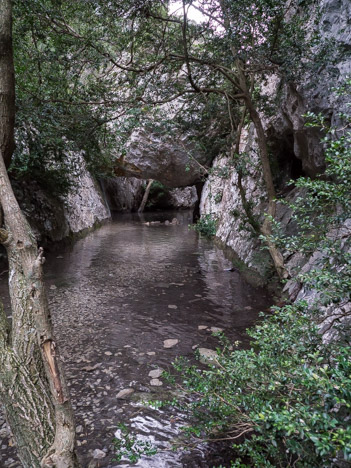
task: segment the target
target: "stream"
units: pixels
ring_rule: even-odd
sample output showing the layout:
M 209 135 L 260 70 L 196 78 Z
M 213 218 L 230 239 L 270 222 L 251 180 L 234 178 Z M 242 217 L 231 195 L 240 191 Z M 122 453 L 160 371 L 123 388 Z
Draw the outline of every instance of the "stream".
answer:
M 261 310 L 265 310 L 273 301 L 264 289 L 252 286 L 232 265 L 223 251 L 188 228 L 192 216 L 190 212 L 118 215 L 109 223 L 69 246 L 63 246 L 47 255 L 45 270 L 48 294 L 56 333 L 64 361 L 76 417 L 78 452 L 84 468 L 130 466 L 147 468 L 180 467 L 206 467 L 219 466 L 225 459 L 222 448 L 205 444 L 190 452 L 169 450 L 171 441 L 180 434 L 180 427 L 186 422 L 185 416 L 168 409 L 152 409 L 142 402 L 152 398 L 160 399 L 172 389 L 162 376 L 150 377 L 149 372 L 158 369 L 170 370 L 172 361 L 179 355 L 193 358 L 195 347 L 215 349 L 219 341 L 211 332 L 219 328 L 233 341 L 238 340 L 247 345 L 245 330 L 255 322 Z M 120 423 L 126 424 L 139 438 L 152 442 L 158 449 L 158 453 L 150 457 L 143 456 L 135 466 L 127 460 L 115 462 L 112 440 Z M 6 436 L 6 423 L 0 419 L 0 467 L 20 467 L 10 440 Z M 5 307 L 8 303 L 4 274 L 0 291 Z M 144 223 L 154 220 L 171 220 L 176 216 L 179 224 Z

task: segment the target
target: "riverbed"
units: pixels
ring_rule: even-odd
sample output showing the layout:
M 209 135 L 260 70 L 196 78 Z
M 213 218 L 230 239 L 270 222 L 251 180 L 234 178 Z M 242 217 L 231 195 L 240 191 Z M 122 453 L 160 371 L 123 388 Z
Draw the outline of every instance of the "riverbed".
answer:
M 190 212 L 116 216 L 113 221 L 69 246 L 63 246 L 47 255 L 45 270 L 48 293 L 56 334 L 64 361 L 76 417 L 78 449 L 84 468 L 130 466 L 157 468 L 170 467 L 211 467 L 220 465 L 223 455 L 217 448 L 203 445 L 190 452 L 174 452 L 170 450 L 172 441 L 179 436 L 180 428 L 186 421 L 185 416 L 166 409 L 151 409 L 144 401 L 162 397 L 172 389 L 156 369 L 171 370 L 171 364 L 177 356 L 186 356 L 194 359 L 195 348 L 215 349 L 219 341 L 211 332 L 220 329 L 233 341 L 241 341 L 244 347 L 248 344 L 245 330 L 255 322 L 261 310 L 266 310 L 272 301 L 264 289 L 251 285 L 220 249 L 213 243 L 188 228 L 192 216 Z M 116 463 L 112 441 L 120 423 L 124 423 L 139 438 L 149 441 L 158 448 L 158 453 L 151 457 L 142 457 L 135 466 L 126 459 Z M 3 436 L 0 454 L 0 466 L 18 467 L 14 449 L 8 446 L 9 440 Z M 1 294 L 6 305 L 5 279 L 2 275 Z M 176 215 L 178 224 L 164 224 L 165 219 L 171 221 Z

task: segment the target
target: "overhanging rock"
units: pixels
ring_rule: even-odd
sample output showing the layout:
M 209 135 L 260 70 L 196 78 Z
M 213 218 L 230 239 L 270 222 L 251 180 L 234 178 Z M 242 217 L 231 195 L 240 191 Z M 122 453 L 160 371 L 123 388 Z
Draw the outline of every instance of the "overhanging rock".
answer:
M 157 180 L 170 188 L 183 187 L 192 185 L 200 181 L 206 171 L 203 165 L 206 161 L 205 154 L 200 151 L 193 142 L 189 142 L 188 136 L 171 135 L 160 135 L 153 133 L 147 133 L 143 130 L 138 130 L 132 134 L 128 143 L 126 155 L 118 160 L 116 164 L 115 173 L 119 176 L 136 177 L 142 179 L 153 179 Z

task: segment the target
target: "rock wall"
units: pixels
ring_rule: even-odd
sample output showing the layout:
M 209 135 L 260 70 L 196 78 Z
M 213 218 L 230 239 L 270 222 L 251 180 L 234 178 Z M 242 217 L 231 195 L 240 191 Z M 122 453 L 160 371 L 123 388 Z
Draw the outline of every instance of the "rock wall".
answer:
M 260 241 L 254 234 L 253 229 L 246 220 L 241 197 L 238 187 L 238 175 L 228 155 L 220 155 L 214 160 L 212 171 L 203 188 L 200 205 L 200 216 L 208 215 L 217 220 L 217 238 L 226 245 L 234 250 L 240 259 L 248 266 L 256 270 L 263 276 L 267 276 L 271 267 L 269 257 L 266 252 L 260 250 Z M 242 184 L 246 193 L 246 199 L 252 202 L 253 213 L 261 222 L 266 206 L 266 194 L 264 188 L 260 166 L 256 152 L 251 151 L 255 133 L 252 127 L 243 132 L 240 152 L 251 152 L 251 159 L 247 169 L 247 174 L 243 177 Z
M 47 193 L 43 191 L 35 181 L 11 181 L 18 201 L 29 221 L 38 240 L 42 243 L 61 240 L 69 236 L 77 234 L 85 230 L 92 228 L 96 225 L 110 218 L 110 211 L 104 200 L 103 195 L 98 184 L 92 177 L 86 168 L 83 159 L 81 159 L 79 171 L 71 175 L 74 183 L 74 187 L 67 196 L 61 199 L 53 198 Z
M 133 177 L 115 177 L 113 178 L 105 179 L 101 181 L 102 188 L 106 198 L 108 205 L 112 211 L 123 212 L 137 211 L 142 199 L 144 191 L 143 185 L 144 181 Z
M 341 85 L 347 77 L 351 75 L 351 2 L 347 0 L 320 0 L 321 13 L 319 27 L 324 41 L 332 40 L 335 45 L 332 64 L 321 68 L 319 76 L 306 76 L 303 82 L 293 85 L 280 83 L 276 76 L 272 76 L 268 83 L 262 86 L 263 92 L 268 96 L 275 96 L 279 90 L 281 97 L 279 109 L 275 116 L 264 121 L 271 151 L 276 159 L 278 169 L 275 181 L 279 194 L 292 198 L 297 195 L 296 190 L 289 190 L 288 181 L 306 175 L 313 177 L 324 170 L 325 164 L 320 132 L 313 128 L 305 128 L 302 115 L 309 111 L 323 114 L 332 125 L 338 125 L 338 114 L 346 109 L 349 98 L 332 92 L 333 88 Z M 252 234 L 252 230 L 246 220 L 238 187 L 238 176 L 228 157 L 223 154 L 215 159 L 212 172 L 204 186 L 200 207 L 201 216 L 210 215 L 217 219 L 217 237 L 236 252 L 240 259 L 263 275 L 267 275 L 271 270 L 271 263 L 267 253 L 261 250 L 259 240 Z M 242 182 L 248 200 L 252 207 L 253 213 L 262 222 L 262 214 L 266 209 L 266 197 L 262 179 L 260 166 L 257 156 L 258 149 L 254 129 L 248 128 L 242 135 L 240 152 L 249 154 L 246 164 L 246 172 Z M 287 231 L 295 229 L 287 208 L 278 205 L 277 218 Z M 285 258 L 288 267 L 293 274 L 297 266 L 301 267 L 308 261 L 296 255 L 289 259 Z M 291 295 L 297 297 L 298 291 L 288 289 Z
M 170 188 L 184 187 L 192 185 L 200 181 L 204 171 L 202 166 L 206 161 L 206 157 L 190 140 L 188 135 L 162 135 L 138 129 L 133 132 L 128 141 L 126 155 L 116 162 L 116 175 L 121 176 L 136 177 L 142 179 L 155 179 Z
M 180 188 L 176 188 L 169 191 L 170 201 L 170 207 L 177 209 L 193 209 L 195 205 L 198 201 L 197 191 L 195 185 L 190 187 Z

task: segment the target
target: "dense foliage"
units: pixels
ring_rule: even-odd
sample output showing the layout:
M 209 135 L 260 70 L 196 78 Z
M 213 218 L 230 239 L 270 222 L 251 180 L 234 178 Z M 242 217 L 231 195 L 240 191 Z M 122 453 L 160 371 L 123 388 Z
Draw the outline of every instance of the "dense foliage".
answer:
M 195 417 L 196 425 L 185 430 L 199 437 L 232 440 L 237 453 L 232 467 L 336 467 L 342 460 L 351 462 L 351 372 L 349 323 L 350 319 L 351 266 L 349 228 L 351 213 L 350 193 L 351 173 L 351 136 L 348 118 L 342 131 L 329 129 L 325 139 L 327 169 L 325 175 L 316 179 L 300 178 L 295 184 L 303 194 L 290 204 L 298 230 L 294 236 L 277 235 L 274 240 L 291 253 L 299 251 L 317 256 L 313 268 L 306 269 L 296 278 L 306 290 L 314 291 L 313 295 L 290 305 L 274 309 L 271 315 L 263 317 L 262 323 L 248 332 L 253 342 L 250 350 L 234 350 L 224 339 L 224 347 L 218 350 L 218 359 L 204 370 L 180 360 L 174 366 L 184 375 L 183 384 L 195 399 L 184 406 Z M 320 117 L 308 114 L 310 124 L 325 124 Z
M 205 14 L 202 23 L 197 24 L 188 19 L 188 8 L 193 2 L 188 1 L 175 13 L 172 1 L 83 1 L 34 0 L 29 8 L 24 0 L 15 0 L 14 5 L 14 42 L 17 95 L 17 147 L 12 169 L 14 176 L 34 178 L 47 188 L 61 192 L 67 191 L 73 180 L 67 177 L 67 164 L 79 165 L 78 153 L 83 155 L 91 171 L 96 175 L 111 174 L 116 160 L 123 158 L 126 142 L 134 128 L 141 127 L 160 133 L 185 132 L 206 150 L 209 162 L 234 137 L 241 115 L 244 95 L 267 112 L 272 112 L 274 104 L 263 99 L 259 84 L 273 72 L 284 76 L 301 73 L 301 64 L 310 64 L 310 47 L 316 48 L 316 37 L 305 38 L 302 26 L 314 2 L 302 2 L 297 10 L 293 1 L 288 8 L 278 0 L 261 0 L 252 7 L 252 1 L 236 2 L 200 0 L 195 6 Z M 313 63 L 318 63 L 315 52 Z

